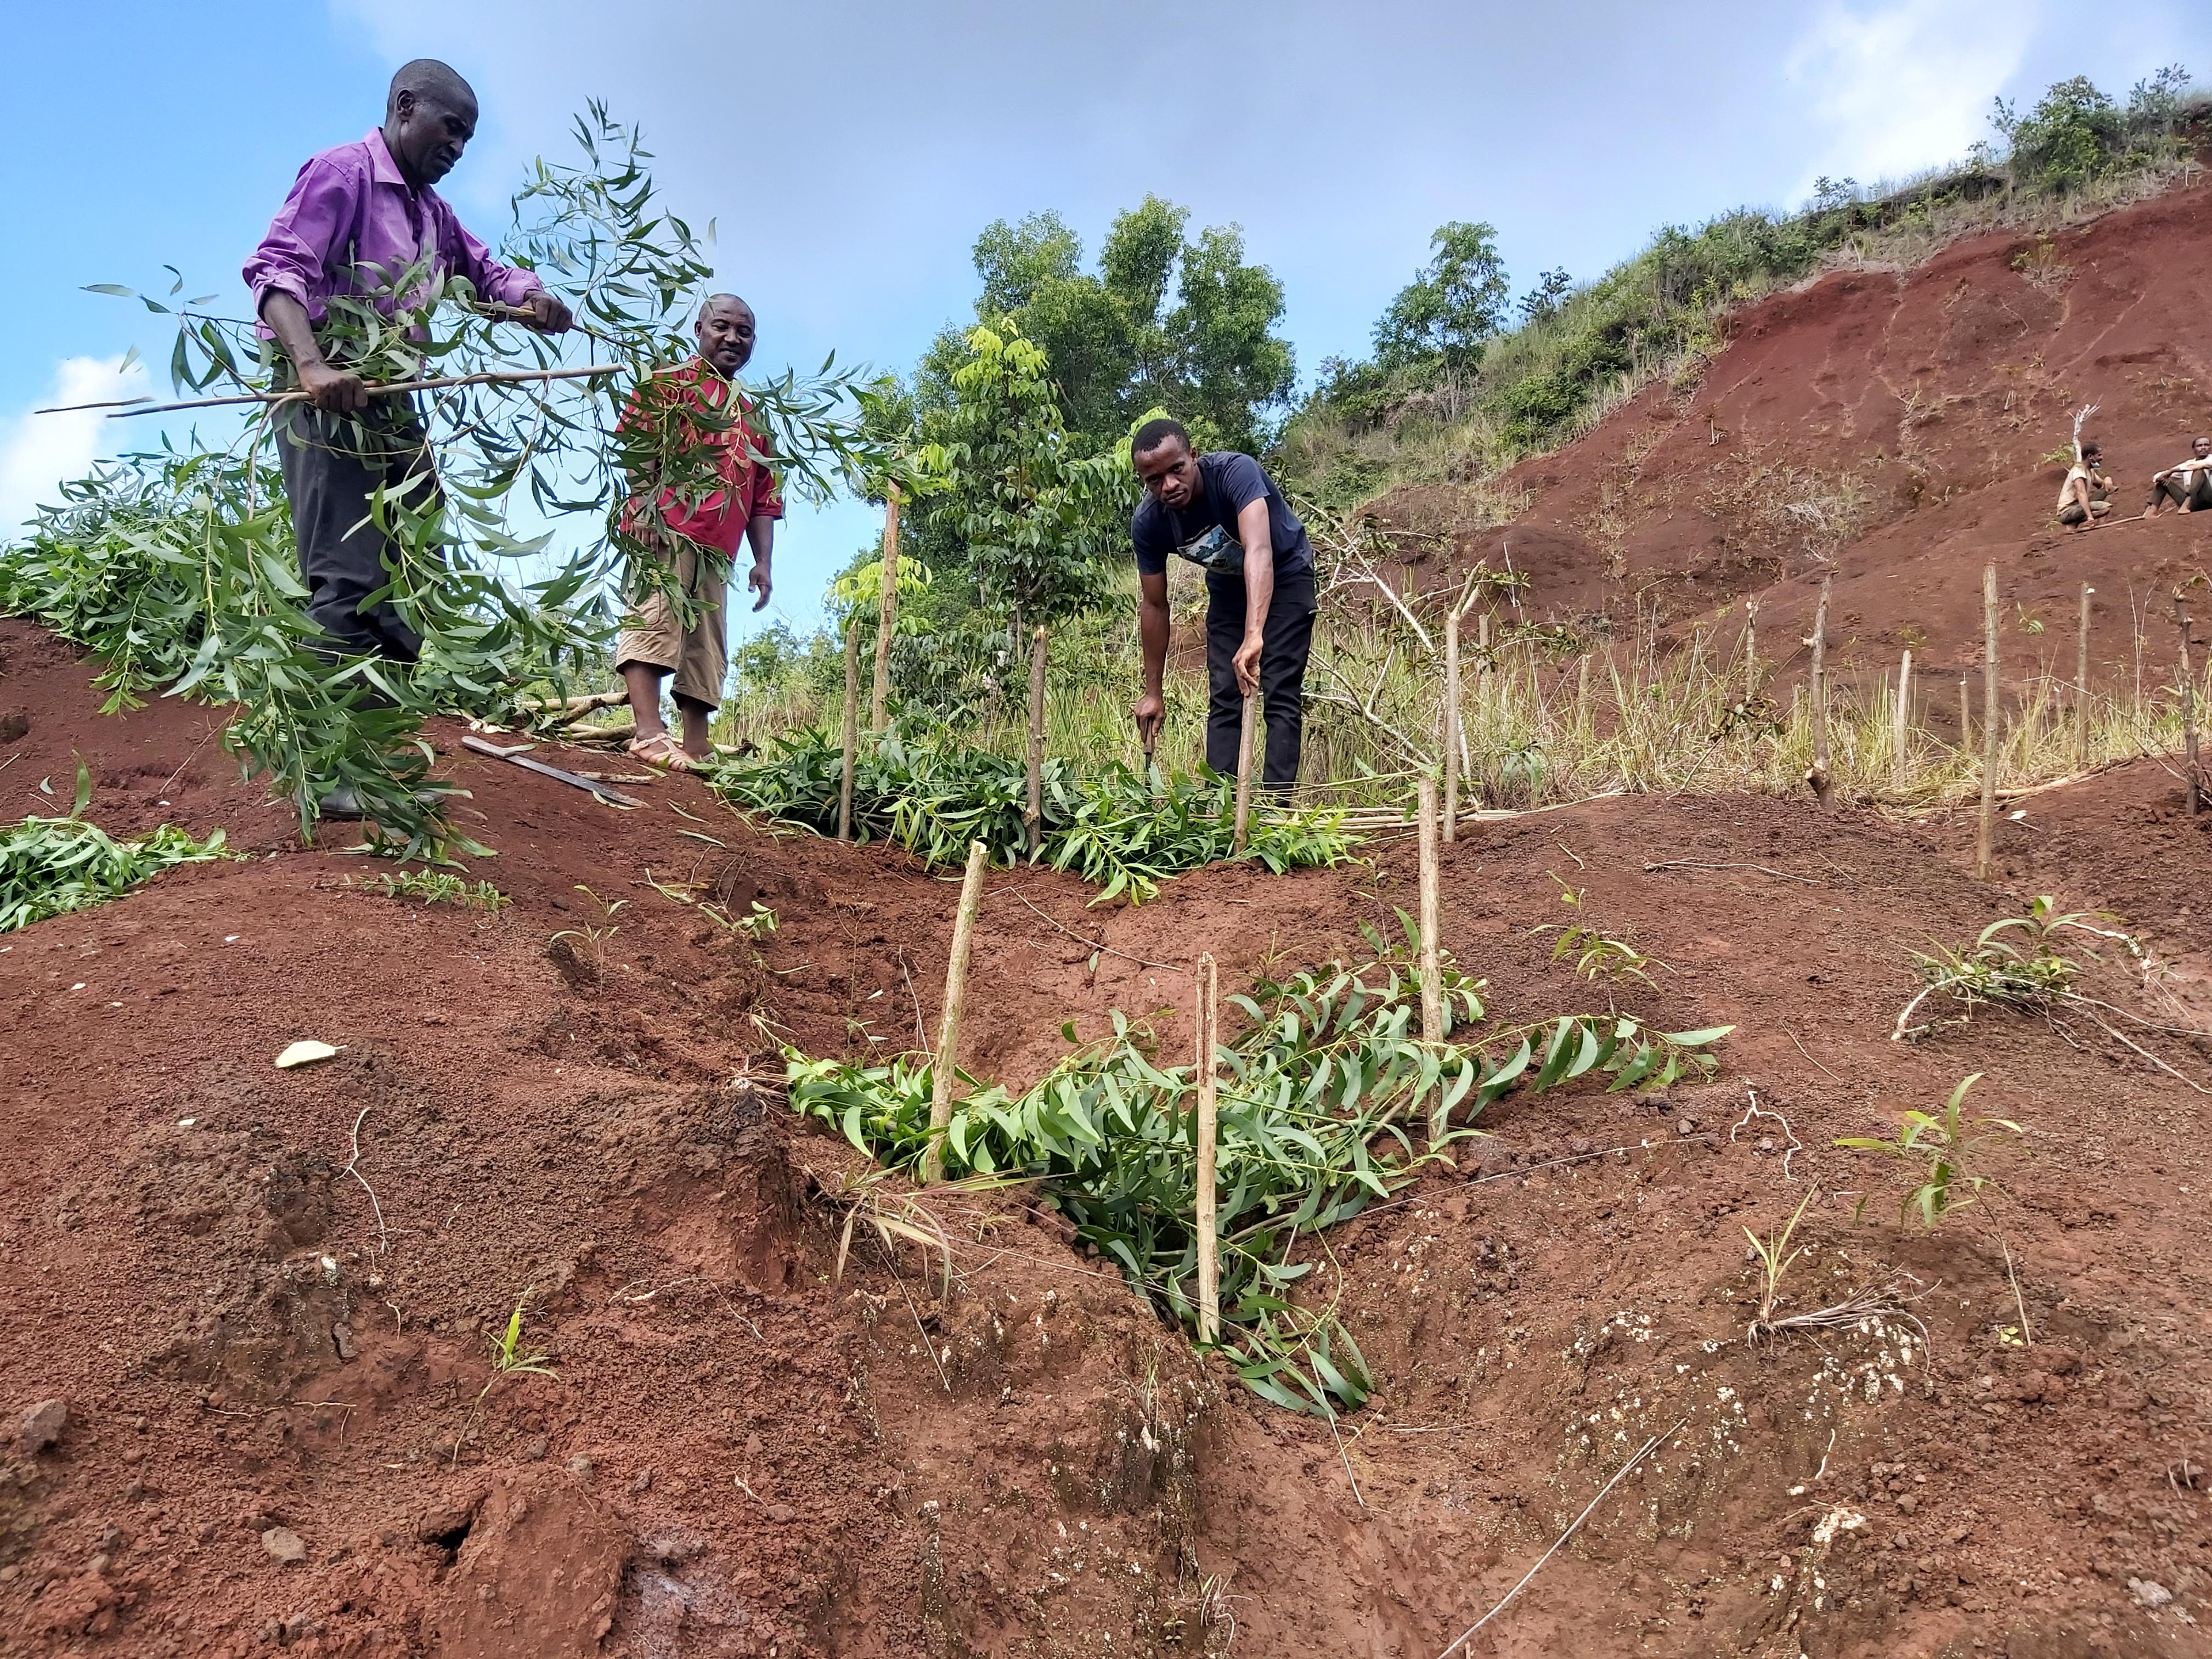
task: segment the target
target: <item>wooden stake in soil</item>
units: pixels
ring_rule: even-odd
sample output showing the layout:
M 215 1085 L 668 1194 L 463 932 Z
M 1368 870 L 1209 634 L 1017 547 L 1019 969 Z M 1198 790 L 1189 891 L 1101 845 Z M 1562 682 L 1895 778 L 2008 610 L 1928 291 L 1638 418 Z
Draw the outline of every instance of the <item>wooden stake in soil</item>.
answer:
M 1419 892 L 1422 1038 L 1425 1042 L 1442 1042 L 1444 1034 L 1440 961 L 1441 908 L 1437 789 L 1433 781 L 1425 777 L 1419 782 Z M 1431 1124 L 1431 1139 L 1440 1137 L 1443 1128 L 1440 1113 Z
M 2086 771 L 2088 763 L 2089 739 L 2087 677 L 2089 670 L 2089 642 L 2092 586 L 2086 582 L 2081 585 L 2077 641 L 2077 672 L 2075 687 L 2075 714 L 2076 730 L 2076 772 Z
M 1043 757 L 1048 633 L 1046 627 L 1039 624 L 1033 631 L 1030 684 L 1028 742 L 1026 757 L 1026 796 L 1024 815 L 1027 850 L 1033 857 L 1040 848 L 1042 836 L 1042 766 Z
M 886 723 L 890 655 L 896 623 L 896 575 L 898 557 L 899 492 L 895 482 L 887 487 L 881 573 L 878 630 L 874 657 L 871 729 L 880 732 Z
M 2199 813 L 2203 793 L 2199 762 L 2198 734 L 2197 726 L 2194 673 L 2191 661 L 2189 614 L 2185 604 L 2178 605 L 2180 629 L 2179 659 L 2187 811 L 2192 818 Z
M 958 1040 L 974 931 L 988 860 L 988 848 L 977 840 L 969 848 L 952 937 L 938 1043 L 933 1060 L 933 1090 L 930 1142 L 923 1162 L 922 1180 L 926 1185 L 942 1180 L 944 1174 L 943 1138 L 949 1125 L 957 1066 Z
M 1898 780 L 1902 783 L 1907 769 L 1911 675 L 1911 652 L 1908 647 L 1902 653 L 1895 704 L 1893 717 L 1893 764 Z
M 1238 757 L 1232 856 L 1241 856 L 1247 844 L 1255 759 L 1254 751 L 1260 699 L 1256 692 L 1244 696 Z
M 1830 748 L 1827 714 L 1828 694 L 1825 666 L 1826 625 L 1833 576 L 1824 574 L 1811 639 L 1811 712 L 1814 759 L 1806 779 L 1818 799 L 1826 805 L 1831 795 Z
M 1984 651 L 1982 786 L 1977 847 L 1976 874 L 1978 879 L 1989 879 L 1992 865 L 1996 804 L 1996 768 L 1998 757 L 1999 625 L 1997 578 L 1994 562 L 1985 566 L 1984 586 Z
M 857 617 L 849 622 L 846 632 L 844 659 L 844 696 L 838 841 L 847 843 L 852 841 L 852 812 L 857 732 L 859 623 Z
M 1194 1127 L 1196 1173 L 1195 1228 L 1197 1252 L 1199 1341 L 1206 1345 L 1218 1341 L 1219 1332 L 1219 1279 L 1216 1180 L 1218 1091 L 1218 967 L 1211 952 L 1200 955 L 1196 971 L 1195 1058 L 1197 1095 Z
M 1746 620 L 1743 633 L 1743 647 L 1746 679 L 1744 694 L 1747 705 L 1758 696 L 1758 679 L 1756 650 L 1756 620 L 1759 606 L 1758 599 L 1746 600 Z
M 1970 750 L 1972 744 L 1971 700 L 1968 680 L 1963 676 L 1960 683 L 1960 707 L 1961 723 L 1959 747 L 1961 753 Z
M 1460 781 L 1460 757 L 1459 750 L 1461 709 L 1460 613 L 1455 607 L 1445 618 L 1444 633 L 1445 675 L 1444 681 L 1443 838 L 1448 842 L 1455 841 L 1455 823 Z

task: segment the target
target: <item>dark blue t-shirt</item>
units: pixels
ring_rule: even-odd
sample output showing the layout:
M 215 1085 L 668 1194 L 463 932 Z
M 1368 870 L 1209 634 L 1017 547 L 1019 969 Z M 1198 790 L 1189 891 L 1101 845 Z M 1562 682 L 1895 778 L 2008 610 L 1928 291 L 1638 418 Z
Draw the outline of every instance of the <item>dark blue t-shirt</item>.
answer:
M 1272 480 L 1253 458 L 1237 452 L 1207 452 L 1196 458 L 1202 482 L 1201 492 L 1185 510 L 1175 511 L 1147 495 L 1133 514 L 1131 532 L 1139 572 L 1150 575 L 1162 574 L 1176 549 L 1217 526 L 1233 541 L 1238 539 L 1237 514 L 1249 503 L 1264 499 L 1267 505 L 1275 574 L 1279 577 L 1311 572 L 1315 558 L 1305 529 Z

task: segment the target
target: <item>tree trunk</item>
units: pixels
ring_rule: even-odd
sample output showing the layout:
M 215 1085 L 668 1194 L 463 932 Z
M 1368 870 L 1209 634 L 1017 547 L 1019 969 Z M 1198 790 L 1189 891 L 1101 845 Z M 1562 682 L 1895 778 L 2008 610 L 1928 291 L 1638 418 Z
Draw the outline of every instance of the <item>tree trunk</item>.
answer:
M 1044 750 L 1045 713 L 1048 629 L 1041 624 L 1033 630 L 1030 666 L 1025 812 L 1024 817 L 1028 852 L 1033 858 L 1040 849 L 1042 839 L 1042 766 Z

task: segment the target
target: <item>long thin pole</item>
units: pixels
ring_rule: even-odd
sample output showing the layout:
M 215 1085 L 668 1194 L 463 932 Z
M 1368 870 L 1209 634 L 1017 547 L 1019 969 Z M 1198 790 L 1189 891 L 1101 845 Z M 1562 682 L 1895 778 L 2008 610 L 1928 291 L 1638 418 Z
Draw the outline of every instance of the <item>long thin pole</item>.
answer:
M 944 1138 L 950 1123 L 952 1096 L 957 1077 L 959 1033 L 975 927 L 988 860 L 986 843 L 971 842 L 954 925 L 937 1050 L 933 1058 L 930 1140 L 924 1157 L 922 1180 L 926 1185 L 942 1180 L 944 1174 Z
M 1197 969 L 1194 1063 L 1198 1080 L 1194 1127 L 1196 1169 L 1195 1220 L 1198 1282 L 1198 1334 L 1200 1343 L 1214 1344 L 1219 1334 L 1219 1279 L 1217 1204 L 1218 1078 L 1218 1018 L 1217 962 L 1210 952 L 1200 956 Z
M 1442 1042 L 1444 1035 L 1440 961 L 1441 907 L 1437 788 L 1434 781 L 1424 776 L 1419 784 L 1419 893 L 1422 1039 L 1425 1042 Z
M 1232 854 L 1241 856 L 1247 844 L 1254 764 L 1255 738 L 1261 699 L 1255 692 L 1244 696 L 1238 757 Z
M 1444 631 L 1444 698 L 1443 837 L 1447 842 L 1455 841 L 1460 780 L 1460 757 L 1459 750 L 1461 708 L 1460 614 L 1456 607 L 1446 616 Z
M 847 623 L 844 656 L 844 693 L 838 839 L 842 843 L 852 841 L 852 814 L 857 732 L 859 624 L 857 616 Z
M 2088 763 L 2089 744 L 2089 706 L 2088 686 L 2092 586 L 2085 582 L 2081 585 L 2077 641 L 2077 670 L 2075 688 L 2075 714 L 2076 730 L 2076 771 L 2086 770 Z
M 1048 637 L 1047 627 L 1039 625 L 1034 629 L 1030 667 L 1024 821 L 1028 852 L 1034 857 L 1041 847 L 1042 787 Z
M 890 655 L 896 631 L 899 522 L 899 491 L 896 482 L 887 485 L 881 575 L 878 629 L 873 668 L 871 730 L 881 731 L 885 724 L 890 682 Z
M 1893 713 L 1893 743 L 1895 773 L 1899 784 L 1904 781 L 1908 764 L 1908 744 L 1912 659 L 1910 647 L 1902 652 L 1898 679 L 1897 699 Z
M 1826 805 L 1831 793 L 1830 763 L 1831 760 L 1827 713 L 1828 694 L 1825 666 L 1826 625 L 1833 576 L 1824 574 L 1811 641 L 1811 713 L 1814 758 L 1807 780 L 1818 799 Z
M 2179 624 L 2179 661 L 2185 757 L 2186 772 L 2185 790 L 2188 815 L 2193 817 L 2200 811 L 2203 792 L 2199 761 L 2198 734 L 2197 726 L 2194 672 L 2191 660 L 2189 613 L 2185 604 L 2178 605 Z
M 1759 603 L 1755 598 L 1746 600 L 1746 617 L 1743 633 L 1745 673 L 1745 699 L 1747 705 L 1758 695 L 1758 682 L 1756 646 L 1756 620 Z
M 1996 804 L 1996 770 L 1998 757 L 1999 636 L 1997 579 L 1995 563 L 1985 565 L 1984 586 L 1984 647 L 1982 785 L 1977 847 L 1977 878 L 1988 880 L 1992 867 Z
M 365 389 L 369 396 L 386 396 L 477 385 L 508 384 L 610 375 L 625 372 L 627 365 L 611 364 L 546 370 L 483 372 L 472 374 L 368 386 Z M 113 419 L 210 407 L 246 404 L 279 404 L 307 399 L 308 393 L 297 390 L 279 393 L 252 393 L 125 408 L 106 416 Z M 96 404 L 44 408 L 35 413 L 68 412 L 103 406 Z
M 1960 684 L 1960 709 L 1961 723 L 1959 748 L 1961 754 L 1970 751 L 1972 745 L 1971 699 L 1968 679 L 1962 675 Z

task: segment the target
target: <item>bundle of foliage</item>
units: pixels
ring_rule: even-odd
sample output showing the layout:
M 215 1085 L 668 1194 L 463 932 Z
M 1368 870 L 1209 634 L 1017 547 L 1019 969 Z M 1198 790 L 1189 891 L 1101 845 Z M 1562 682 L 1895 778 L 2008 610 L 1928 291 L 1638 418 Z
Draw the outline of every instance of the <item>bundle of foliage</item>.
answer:
M 1233 780 L 1143 775 L 1118 765 L 1086 777 L 1064 759 L 1051 759 L 1042 768 L 1042 840 L 1035 861 L 1076 873 L 1103 888 L 1097 902 L 1148 899 L 1171 876 L 1230 857 L 1234 825 Z M 937 866 L 960 866 L 973 840 L 986 842 L 994 860 L 1010 865 L 1030 860 L 1024 820 L 1025 770 L 1022 763 L 961 745 L 945 732 L 895 723 L 879 738 L 863 744 L 855 756 L 852 823 L 856 840 L 889 840 Z M 724 763 L 703 775 L 718 794 L 737 806 L 831 835 L 837 826 L 842 780 L 842 745 L 819 729 L 779 735 L 768 760 Z M 1245 854 L 1273 872 L 1332 865 L 1347 857 L 1352 840 L 1332 809 L 1255 812 Z
M 426 714 L 452 708 L 514 722 L 526 691 L 566 692 L 578 672 L 602 663 L 613 592 L 670 583 L 664 550 L 639 539 L 623 510 L 632 475 L 647 468 L 683 496 L 712 487 L 714 424 L 651 406 L 622 426 L 629 391 L 691 349 L 684 325 L 712 270 L 690 227 L 658 209 L 641 137 L 595 105 L 576 125 L 581 165 L 536 164 L 514 201 L 507 256 L 569 299 L 585 326 L 556 342 L 481 304 L 465 280 L 433 280 L 426 264 L 395 276 L 384 301 L 336 299 L 317 335 L 328 359 L 380 385 L 602 364 L 610 372 L 579 379 L 486 381 L 436 390 L 422 408 L 441 490 L 394 486 L 371 503 L 371 515 L 398 546 L 390 569 L 392 604 L 424 641 L 417 666 L 336 655 L 307 614 L 274 449 L 271 404 L 230 443 L 131 458 L 65 489 L 61 505 L 41 512 L 29 539 L 0 554 L 0 608 L 34 616 L 102 656 L 112 702 L 155 689 L 236 703 L 225 741 L 252 773 L 265 774 L 310 817 L 332 787 L 350 786 L 375 822 L 374 848 L 419 858 L 471 848 L 443 823 L 418 727 Z M 878 392 L 826 364 L 818 376 L 747 382 L 741 392 L 789 490 L 820 500 L 839 483 L 879 469 L 860 413 Z M 173 301 L 137 296 L 179 325 L 169 368 L 178 387 L 265 397 L 291 389 L 290 365 L 245 325 Z M 518 585 L 504 569 L 515 558 L 551 550 L 550 522 L 593 526 L 545 580 Z M 388 404 L 356 424 L 389 418 Z
M 1009 320 L 1045 351 L 1053 367 L 1066 424 L 1081 453 L 1109 450 L 1143 411 L 1158 405 L 1171 409 L 1207 442 L 1252 451 L 1267 438 L 1268 411 L 1290 396 L 1296 372 L 1292 349 L 1273 331 L 1284 313 L 1283 287 L 1265 266 L 1246 264 L 1241 229 L 1218 226 L 1187 240 L 1188 210 L 1150 195 L 1140 206 L 1118 216 L 1108 232 L 1095 274 L 1084 271 L 1081 241 L 1055 212 L 1035 214 L 1015 223 L 995 221 L 977 237 L 973 257 L 982 287 L 975 303 L 976 321 L 997 328 Z M 944 402 L 962 354 L 963 331 L 948 329 L 926 356 L 916 374 L 916 397 L 924 408 Z
M 1981 1150 L 1992 1137 L 1982 1132 L 1993 1129 L 2016 1136 L 2022 1133 L 2021 1124 L 2008 1119 L 1964 1116 L 1962 1103 L 1983 1074 L 1976 1072 L 1960 1081 L 1938 1115 L 1910 1109 L 1900 1115 L 1895 1137 L 1841 1137 L 1833 1143 L 1839 1148 L 1870 1152 L 1917 1169 L 1920 1178 L 1907 1189 L 1900 1204 L 1899 1222 L 1917 1213 L 1923 1227 L 1932 1230 L 1949 1215 L 1972 1204 L 1996 1180 L 1979 1169 Z M 1856 1209 L 1863 1213 L 1867 1200 L 1863 1197 Z
M 1433 1045 L 1410 1036 L 1419 1000 L 1407 955 L 1370 933 L 1374 958 L 1353 969 L 1334 964 L 1231 999 L 1249 1024 L 1221 1054 L 1216 1167 L 1224 1347 L 1254 1391 L 1282 1407 L 1330 1417 L 1360 1405 L 1372 1388 L 1364 1356 L 1334 1316 L 1335 1289 L 1301 1303 L 1293 1290 L 1315 1264 L 1291 1260 L 1300 1238 L 1318 1234 L 1405 1186 L 1489 1104 L 1512 1089 L 1545 1091 L 1583 1076 L 1605 1075 L 1614 1091 L 1711 1073 L 1722 1029 L 1663 1035 L 1630 1018 L 1573 1014 L 1527 1026 L 1486 1031 L 1482 983 L 1447 970 L 1448 1036 Z M 1115 1012 L 1111 1036 L 1084 1045 L 1019 1097 L 997 1087 L 974 1090 L 955 1104 L 944 1149 L 948 1174 L 1039 1180 L 1081 1238 L 1118 1265 L 1132 1285 L 1176 1321 L 1196 1325 L 1195 1068 L 1162 1066 L 1155 1036 Z M 867 1067 L 788 1054 L 788 1098 L 794 1109 L 837 1127 L 864 1153 L 896 1169 L 918 1167 L 929 1142 L 933 1072 L 927 1060 Z M 1417 1153 L 1409 1129 L 1437 1109 L 1462 1123 Z
M 119 842 L 82 817 L 91 795 L 89 773 L 80 768 L 74 807 L 66 818 L 30 817 L 0 831 L 0 933 L 15 931 L 46 918 L 88 908 L 126 892 L 172 866 L 225 859 L 223 831 L 217 830 L 203 843 L 175 826 L 163 824 L 145 837 Z

